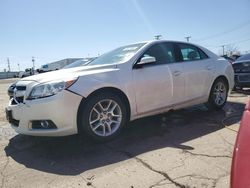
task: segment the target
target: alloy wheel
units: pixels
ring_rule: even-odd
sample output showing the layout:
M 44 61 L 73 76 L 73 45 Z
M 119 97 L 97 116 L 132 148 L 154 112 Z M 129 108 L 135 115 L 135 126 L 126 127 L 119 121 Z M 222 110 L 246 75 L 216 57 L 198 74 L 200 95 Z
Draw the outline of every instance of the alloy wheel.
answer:
M 227 90 L 225 84 L 222 82 L 217 82 L 214 88 L 213 95 L 214 100 L 215 104 L 220 106 L 221 105 L 225 103 L 227 96 Z
M 106 137 L 111 135 L 117 131 L 121 124 L 122 118 L 122 113 L 121 108 L 117 102 L 113 100 L 109 99 L 105 99 L 96 103 L 91 110 L 89 117 L 89 123 L 92 130 L 95 134 L 99 136 Z

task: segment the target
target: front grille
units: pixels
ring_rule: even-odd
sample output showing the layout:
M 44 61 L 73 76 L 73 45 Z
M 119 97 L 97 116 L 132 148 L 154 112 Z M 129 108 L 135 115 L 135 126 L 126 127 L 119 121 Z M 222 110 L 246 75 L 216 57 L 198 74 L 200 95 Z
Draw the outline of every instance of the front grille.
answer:
M 24 97 L 13 97 L 12 104 L 13 105 L 20 104 L 18 103 L 23 103 L 24 101 Z
M 16 89 L 22 91 L 26 90 L 26 86 L 16 86 Z
M 238 75 L 234 75 L 234 80 L 237 81 L 238 81 Z
M 233 68 L 236 74 L 237 73 L 250 73 L 250 62 L 244 62 L 240 63 L 237 63 L 233 64 Z
M 14 98 L 16 99 L 18 103 L 23 103 L 24 99 L 24 97 L 18 97 Z
M 22 86 L 18 85 L 20 86 L 16 86 L 14 90 L 13 96 L 13 100 L 12 104 L 14 104 L 23 103 L 24 101 L 24 97 L 26 89 L 26 86 Z
M 238 78 L 239 81 L 242 82 L 250 82 L 250 75 L 239 75 Z

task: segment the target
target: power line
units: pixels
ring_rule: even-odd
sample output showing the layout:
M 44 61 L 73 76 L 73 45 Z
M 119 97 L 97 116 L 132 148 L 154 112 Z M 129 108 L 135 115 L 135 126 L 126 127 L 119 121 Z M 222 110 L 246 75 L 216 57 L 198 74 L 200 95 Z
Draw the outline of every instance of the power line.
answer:
M 195 41 L 198 42 L 199 42 L 207 40 L 213 38 L 219 37 L 219 36 L 227 34 L 237 30 L 250 24 L 250 20 L 247 21 L 236 26 L 228 30 L 218 33 L 204 37 L 197 40 Z
M 249 38 L 247 39 L 246 39 L 238 41 L 232 43 L 226 44 L 229 45 L 242 43 L 248 41 L 250 41 L 250 38 Z
M 204 46 L 215 48 L 220 48 L 218 47 L 233 45 L 245 42 L 250 41 L 250 38 L 242 40 L 241 40 L 229 43 L 222 45 L 215 45 L 205 44 Z

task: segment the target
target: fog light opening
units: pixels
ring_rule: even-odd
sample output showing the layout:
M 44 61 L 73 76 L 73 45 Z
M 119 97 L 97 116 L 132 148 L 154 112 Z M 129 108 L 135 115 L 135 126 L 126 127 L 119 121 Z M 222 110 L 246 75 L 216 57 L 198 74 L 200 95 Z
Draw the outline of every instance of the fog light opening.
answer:
M 48 121 L 41 121 L 40 123 L 41 127 L 45 128 L 46 129 L 50 128 L 49 127 L 49 125 Z
M 34 120 L 36 121 L 32 121 L 32 129 L 55 129 L 57 128 L 55 124 L 50 120 Z

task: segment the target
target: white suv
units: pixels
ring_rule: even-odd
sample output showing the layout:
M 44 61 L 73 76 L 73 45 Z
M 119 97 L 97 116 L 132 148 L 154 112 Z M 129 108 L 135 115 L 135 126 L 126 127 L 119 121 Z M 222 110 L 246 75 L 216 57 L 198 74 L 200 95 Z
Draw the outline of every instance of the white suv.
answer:
M 84 132 L 96 139 L 105 140 L 112 138 L 118 134 L 128 121 L 143 117 L 161 113 L 197 104 L 206 103 L 209 108 L 216 109 L 222 108 L 226 102 L 228 93 L 234 85 L 234 73 L 231 64 L 223 58 L 221 58 L 203 47 L 182 42 L 157 40 L 132 44 L 120 47 L 97 58 L 85 66 L 73 68 L 37 75 L 22 79 L 16 83 L 16 87 L 14 92 L 14 96 L 10 101 L 6 111 L 7 118 L 12 126 L 18 133 L 39 136 L 61 136 L 74 134 Z

